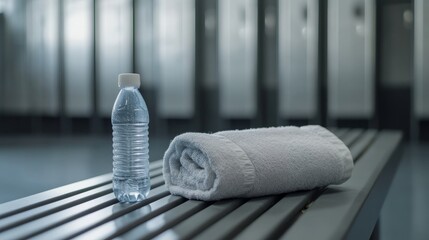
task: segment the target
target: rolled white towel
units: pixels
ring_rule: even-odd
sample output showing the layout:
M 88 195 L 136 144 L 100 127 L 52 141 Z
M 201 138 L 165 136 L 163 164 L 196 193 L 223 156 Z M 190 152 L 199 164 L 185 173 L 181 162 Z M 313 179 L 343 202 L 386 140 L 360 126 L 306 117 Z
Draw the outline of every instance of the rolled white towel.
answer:
M 164 156 L 163 169 L 166 185 L 172 194 L 194 199 L 210 201 L 227 198 L 246 197 L 252 197 L 290 192 L 300 190 L 306 190 L 331 184 L 340 184 L 350 178 L 353 167 L 353 160 L 350 152 L 343 142 L 328 130 L 320 126 L 313 125 L 311 126 L 297 127 L 293 126 L 217 132 L 213 134 L 195 133 L 185 133 L 174 138 Z

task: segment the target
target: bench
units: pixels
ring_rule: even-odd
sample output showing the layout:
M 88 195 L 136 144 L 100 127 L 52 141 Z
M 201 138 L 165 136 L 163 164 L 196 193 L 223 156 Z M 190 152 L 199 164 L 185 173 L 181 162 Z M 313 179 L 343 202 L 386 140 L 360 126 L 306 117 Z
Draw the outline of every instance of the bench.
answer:
M 0 239 L 67 239 L 71 238 L 84 239 L 111 239 L 119 237 L 126 239 L 228 239 L 232 238 L 239 239 L 369 239 L 372 233 L 376 236 L 379 214 L 401 156 L 401 133 L 393 131 L 384 131 L 353 129 L 337 129 L 332 131 L 348 145 L 355 160 L 355 166 L 351 179 L 340 185 L 286 194 L 248 199 L 233 199 L 214 202 L 207 202 L 188 200 L 178 196 L 170 195 L 164 184 L 161 161 L 152 162 L 150 166 L 152 189 L 147 200 L 134 204 L 119 204 L 112 193 L 111 184 L 111 173 L 61 187 L 0 205 Z

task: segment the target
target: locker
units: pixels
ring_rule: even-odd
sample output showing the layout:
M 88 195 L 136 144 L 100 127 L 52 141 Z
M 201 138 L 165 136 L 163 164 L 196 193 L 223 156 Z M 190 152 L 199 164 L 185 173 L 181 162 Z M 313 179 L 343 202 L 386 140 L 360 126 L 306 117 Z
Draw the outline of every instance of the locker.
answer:
M 26 30 L 27 38 L 28 75 L 26 76 L 28 85 L 29 105 L 31 112 L 37 115 L 47 115 L 54 116 L 58 115 L 59 109 L 59 101 L 58 60 L 58 49 L 59 45 L 58 32 L 58 22 L 59 16 L 58 1 L 54 0 L 33 0 L 27 2 L 27 26 Z
M 5 75 L 5 52 L 3 51 L 0 55 L 0 114 L 2 114 L 4 110 L 4 105 L 3 105 L 5 100 L 4 97 L 5 93 L 5 89 L 4 84 L 6 80 Z M 3 8 L 4 6 L 2 1 L 0 4 L 0 49 L 5 49 L 5 35 L 6 37 L 5 30 L 5 25 L 4 10 Z
M 195 75 L 195 0 L 172 1 L 166 0 L 160 0 L 156 2 L 156 14 L 155 18 L 156 34 L 155 41 L 157 45 L 156 50 L 158 66 L 157 67 L 159 79 L 158 84 L 158 113 L 161 118 L 190 118 L 194 115 Z
M 217 36 L 218 32 L 217 5 L 217 0 L 205 0 L 204 5 L 204 68 L 204 72 L 203 85 L 205 89 L 213 90 L 217 88 L 218 82 L 218 51 Z
M 272 92 L 277 93 L 278 87 L 278 67 L 279 35 L 278 30 L 279 26 L 278 22 L 279 18 L 278 17 L 279 13 L 278 6 L 280 5 L 279 0 L 267 0 L 264 4 L 264 31 L 264 51 L 263 55 L 264 63 L 264 73 L 263 84 L 264 88 Z M 277 102 L 277 98 L 276 94 L 270 94 Z M 278 109 L 274 109 L 276 116 Z
M 351 0 L 347 1 L 335 0 L 329 0 L 328 4 L 328 114 L 329 118 L 339 119 L 352 118 L 371 118 L 374 113 L 374 78 L 375 44 L 374 38 L 375 34 L 375 0 Z
M 30 108 L 29 93 L 28 94 L 29 84 L 26 73 L 26 39 L 26 14 L 25 7 L 26 1 L 18 0 L 17 1 L 10 0 L 6 1 L 3 1 L 3 14 L 4 26 L 3 24 L 4 38 L 3 40 L 4 48 L 1 49 L 4 61 L 4 72 L 1 86 L 2 90 L 2 97 L 3 112 L 6 114 L 15 114 L 20 115 L 27 114 Z
M 262 104 L 260 105 L 263 110 L 264 125 L 273 126 L 278 124 L 280 119 L 279 110 L 279 43 L 279 10 L 280 0 L 267 0 L 263 2 L 264 12 L 263 53 L 257 58 L 262 58 L 263 62 L 262 69 L 263 67 L 261 78 L 262 82 L 261 87 L 262 92 L 261 96 L 263 96 Z M 262 119 L 258 119 L 260 123 Z M 260 3 L 259 8 L 262 7 Z
M 155 45 L 154 42 L 154 37 L 153 33 L 154 29 L 153 22 L 153 15 L 154 9 L 153 10 L 154 0 L 146 0 L 142 1 L 136 1 L 136 13 L 135 20 L 137 24 L 135 28 L 136 48 L 136 54 L 137 67 L 138 71 L 141 75 L 142 87 L 144 92 L 146 88 L 151 88 L 156 84 L 155 79 L 153 66 L 154 58 L 153 60 L 154 51 L 153 49 Z
M 279 21 L 278 25 L 279 37 L 279 113 L 282 118 L 297 118 L 310 119 L 315 117 L 318 112 L 318 50 L 318 0 L 289 0 L 287 1 L 279 1 Z
M 93 50 L 93 6 L 91 0 L 66 0 L 64 3 L 64 61 L 65 93 L 65 111 L 68 116 L 79 117 L 86 117 L 90 116 L 92 112 L 93 94 L 92 74 L 93 60 L 92 56 Z
M 257 84 L 256 80 L 257 68 L 257 0 L 238 0 L 234 1 L 224 0 L 219 0 L 218 4 L 218 14 L 219 24 L 218 28 L 219 34 L 218 40 L 219 48 L 219 66 L 220 80 L 219 84 L 220 98 L 220 112 L 223 117 L 231 119 L 238 118 L 251 118 L 255 117 L 257 109 Z
M 415 114 L 418 119 L 429 119 L 429 66 L 429 28 L 427 25 L 429 22 L 429 2 L 425 0 L 415 0 L 414 3 L 415 20 L 414 31 L 414 73 L 415 78 L 414 91 L 414 110 Z
M 97 29 L 96 44 L 97 78 L 96 82 L 97 90 L 97 110 L 99 115 L 103 117 L 109 117 L 111 113 L 114 102 L 119 91 L 117 80 L 118 74 L 125 72 L 132 72 L 132 4 L 131 0 L 104 0 L 102 1 L 96 1 L 96 8 L 97 13 L 96 22 Z

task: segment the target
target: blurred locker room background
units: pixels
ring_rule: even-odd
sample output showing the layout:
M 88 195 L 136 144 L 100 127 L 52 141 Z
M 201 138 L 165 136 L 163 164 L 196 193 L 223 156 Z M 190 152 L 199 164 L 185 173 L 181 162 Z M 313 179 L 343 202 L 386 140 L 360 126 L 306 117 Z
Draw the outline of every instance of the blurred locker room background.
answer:
M 425 65 L 429 59 L 429 27 L 423 24 L 429 22 L 429 3 L 423 0 L 234 0 L 158 0 L 0 0 L 0 134 L 5 135 L 29 134 L 80 135 L 107 135 L 111 131 L 109 117 L 118 89 L 116 81 L 119 72 L 136 72 L 142 75 L 142 92 L 150 108 L 151 120 L 151 136 L 170 137 L 185 131 L 211 131 L 291 124 L 319 124 L 335 127 L 365 127 L 402 129 L 411 140 L 428 139 L 429 97 L 425 93 L 429 88 L 429 73 Z
M 124 72 L 141 73 L 142 83 L 140 90 L 148 105 L 150 116 L 150 128 L 151 160 L 160 159 L 170 140 L 177 134 L 188 131 L 216 132 L 220 130 L 289 125 L 319 124 L 330 127 L 355 127 L 402 130 L 409 142 L 409 154 L 421 159 L 427 158 L 429 133 L 429 22 L 429 1 L 422 0 L 63 0 L 0 0 L 0 160 L 1 178 L 0 189 L 13 189 L 1 202 L 35 191 L 111 171 L 111 133 L 110 114 L 118 91 L 117 74 Z M 17 174 L 27 176 L 14 184 L 7 180 Z M 410 178 L 411 167 L 407 165 L 403 175 Z M 29 187 L 29 179 L 40 179 Z

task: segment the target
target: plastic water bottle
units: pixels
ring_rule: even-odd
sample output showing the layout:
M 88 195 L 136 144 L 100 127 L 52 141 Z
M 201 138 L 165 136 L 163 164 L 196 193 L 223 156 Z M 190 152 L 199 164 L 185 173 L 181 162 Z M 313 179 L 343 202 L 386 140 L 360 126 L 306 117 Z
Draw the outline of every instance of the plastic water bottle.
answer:
M 111 119 L 113 131 L 113 190 L 116 197 L 120 202 L 133 202 L 140 201 L 146 198 L 150 189 L 149 164 L 149 149 L 148 134 L 149 116 L 146 104 L 142 96 L 138 90 L 140 86 L 140 78 L 139 74 L 124 73 L 119 75 L 118 80 L 118 84 L 121 89 L 117 97 L 113 107 Z

